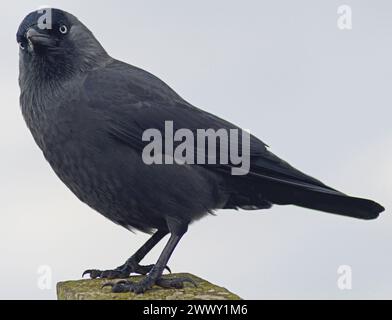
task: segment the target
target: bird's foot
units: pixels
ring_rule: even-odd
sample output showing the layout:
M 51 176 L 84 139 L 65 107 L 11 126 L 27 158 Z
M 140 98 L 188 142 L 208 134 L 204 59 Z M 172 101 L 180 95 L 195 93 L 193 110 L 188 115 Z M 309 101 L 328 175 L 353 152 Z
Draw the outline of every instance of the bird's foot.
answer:
M 139 264 L 132 261 L 128 261 L 123 265 L 113 270 L 107 270 L 101 271 L 103 270 L 90 269 L 85 271 L 82 276 L 83 277 L 88 274 L 92 280 L 93 279 L 101 278 L 102 279 L 119 279 L 128 278 L 132 274 L 146 275 L 153 269 L 154 265 L 143 266 Z M 170 267 L 165 268 L 171 273 Z
M 95 279 L 99 278 L 106 279 L 115 279 L 128 278 L 132 272 L 124 268 L 125 269 L 123 269 L 119 267 L 113 270 L 106 270 L 90 269 L 85 271 L 82 276 L 83 277 L 88 274 L 91 279 Z
M 180 289 L 184 288 L 184 284 L 188 282 L 192 284 L 197 288 L 197 284 L 190 278 L 174 278 L 170 279 L 164 278 L 160 278 L 156 280 L 149 275 L 139 282 L 134 282 L 127 280 L 122 280 L 115 282 L 109 282 L 103 285 L 103 288 L 109 286 L 112 288 L 112 293 L 119 293 L 132 292 L 137 294 L 141 294 L 152 288 L 155 285 L 159 286 L 166 289 Z
M 196 282 L 192 279 L 188 277 L 183 277 L 181 278 L 161 278 L 156 281 L 156 285 L 165 289 L 180 289 L 184 288 L 184 284 L 187 283 L 191 283 L 194 287 L 198 287 L 197 286 Z

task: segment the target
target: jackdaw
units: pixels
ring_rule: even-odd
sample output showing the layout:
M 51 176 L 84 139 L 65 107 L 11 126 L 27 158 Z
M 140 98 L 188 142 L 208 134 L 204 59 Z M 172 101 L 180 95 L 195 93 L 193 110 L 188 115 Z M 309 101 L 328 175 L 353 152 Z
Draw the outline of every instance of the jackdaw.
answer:
M 123 265 L 113 270 L 88 270 L 83 274 L 89 274 L 91 278 L 125 279 L 118 282 L 109 284 L 114 292 L 128 292 L 142 293 L 156 285 L 168 288 L 180 288 L 189 279 L 167 278 L 162 275 L 175 248 L 191 223 L 219 209 L 267 209 L 274 205 L 293 205 L 340 215 L 369 220 L 376 218 L 385 208 L 373 201 L 348 196 L 297 170 L 268 150 L 268 145 L 250 135 L 248 149 L 241 155 L 250 156 L 250 171 L 243 175 L 232 175 L 232 169 L 238 165 L 233 162 L 210 164 L 173 163 L 169 165 L 146 164 L 141 155 L 146 145 L 142 134 L 149 129 L 155 129 L 161 132 L 165 140 L 164 124 L 170 120 L 176 130 L 184 128 L 195 134 L 200 129 L 229 130 L 240 130 L 237 126 L 193 106 L 182 98 L 161 80 L 146 71 L 112 58 L 95 38 L 91 31 L 74 16 L 58 9 L 48 9 L 28 14 L 17 31 L 17 41 L 20 47 L 20 103 L 24 118 L 37 144 L 57 175 L 79 199 L 113 222 L 131 230 L 138 230 L 152 234 L 151 238 Z M 139 263 L 153 247 L 169 233 L 170 238 L 155 265 L 143 266 Z M 125 280 L 132 273 L 147 275 L 138 283 Z M 42 16 L 49 10 L 51 14 L 50 28 Z M 197 144 L 192 151 L 200 157 L 200 148 Z M 228 147 L 217 146 L 218 151 Z M 162 153 L 169 152 L 163 147 Z

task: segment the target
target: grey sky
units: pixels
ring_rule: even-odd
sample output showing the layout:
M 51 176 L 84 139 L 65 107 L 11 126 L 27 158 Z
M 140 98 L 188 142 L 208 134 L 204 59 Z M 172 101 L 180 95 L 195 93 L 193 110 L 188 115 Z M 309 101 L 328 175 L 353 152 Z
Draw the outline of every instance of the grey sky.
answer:
M 246 128 L 270 145 L 272 151 L 302 170 L 347 193 L 376 200 L 387 208 L 386 213 L 376 221 L 364 222 L 293 207 L 276 207 L 269 211 L 249 212 L 221 211 L 217 217 L 210 217 L 193 225 L 173 256 L 170 265 L 174 272 L 187 271 L 228 288 L 242 297 L 254 299 L 269 298 L 392 298 L 392 218 L 390 214 L 392 181 L 391 77 L 392 73 L 392 5 L 390 1 L 337 1 L 331 0 L 287 1 L 110 1 L 69 1 L 45 1 L 76 15 L 90 28 L 112 56 L 146 69 L 160 77 L 190 102 Z M 55 299 L 55 290 L 40 290 L 37 285 L 39 265 L 49 265 L 53 271 L 53 282 L 79 278 L 83 270 L 90 267 L 110 268 L 121 264 L 148 236 L 141 234 L 135 235 L 111 223 L 78 201 L 54 175 L 30 136 L 20 113 L 18 99 L 18 47 L 15 41 L 16 29 L 25 15 L 44 3 L 37 1 L 12 1 L 2 12 L 0 23 L 1 64 L 0 189 L 1 198 L 0 249 L 1 259 L 0 298 Z M 337 27 L 337 7 L 343 4 L 351 5 L 353 12 L 353 31 L 340 31 Z M 353 272 L 353 290 L 341 292 L 337 286 L 337 270 L 340 265 L 351 265 Z M 147 260 L 152 263 L 157 257 L 161 244 Z

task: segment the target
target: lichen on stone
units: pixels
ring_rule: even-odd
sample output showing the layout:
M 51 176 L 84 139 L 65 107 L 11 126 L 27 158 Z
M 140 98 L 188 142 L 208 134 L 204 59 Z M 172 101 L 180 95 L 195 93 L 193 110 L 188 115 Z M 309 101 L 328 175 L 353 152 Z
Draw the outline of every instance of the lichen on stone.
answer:
M 102 288 L 103 285 L 109 281 L 106 279 L 84 280 L 61 282 L 57 284 L 57 295 L 59 300 L 241 300 L 241 298 L 224 288 L 215 285 L 191 274 L 182 273 L 180 274 L 165 275 L 164 278 L 189 277 L 197 284 L 197 288 L 186 282 L 183 289 L 165 289 L 155 286 L 150 290 L 143 294 L 138 295 L 133 293 L 112 293 L 110 287 Z M 134 276 L 129 279 L 136 282 L 141 280 L 143 276 Z

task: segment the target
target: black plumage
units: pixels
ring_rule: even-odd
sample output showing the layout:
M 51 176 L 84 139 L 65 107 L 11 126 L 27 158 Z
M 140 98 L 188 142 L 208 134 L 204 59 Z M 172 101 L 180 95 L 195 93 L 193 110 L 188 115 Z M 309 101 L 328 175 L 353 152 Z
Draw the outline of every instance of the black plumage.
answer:
M 291 204 L 341 215 L 364 219 L 374 219 L 385 209 L 374 201 L 350 197 L 297 170 L 270 152 L 265 144 L 252 135 L 248 154 L 251 160 L 250 172 L 243 176 L 233 176 L 230 171 L 234 164 L 216 165 L 145 165 L 141 156 L 144 145 L 142 135 L 145 130 L 155 128 L 164 133 L 165 121 L 173 121 L 175 129 L 187 128 L 194 132 L 198 129 L 240 129 L 234 125 L 189 104 L 157 77 L 145 71 L 110 57 L 88 29 L 73 15 L 57 9 L 52 9 L 52 29 L 41 30 L 36 23 L 43 13 L 33 12 L 24 19 L 17 33 L 17 39 L 21 46 L 20 55 L 20 70 L 21 106 L 24 118 L 36 142 L 57 175 L 79 199 L 112 221 L 127 228 L 154 233 L 151 239 L 121 267 L 110 271 L 88 270 L 92 277 L 126 277 L 132 272 L 150 274 L 140 283 L 122 282 L 113 285 L 113 290 L 143 292 L 154 284 L 179 287 L 186 279 L 161 280 L 161 275 L 173 250 L 190 223 L 217 209 L 268 209 L 274 204 L 283 205 Z M 155 266 L 140 266 L 139 262 L 157 242 L 170 233 L 171 237 L 164 251 Z M 195 154 L 201 151 L 195 147 Z

